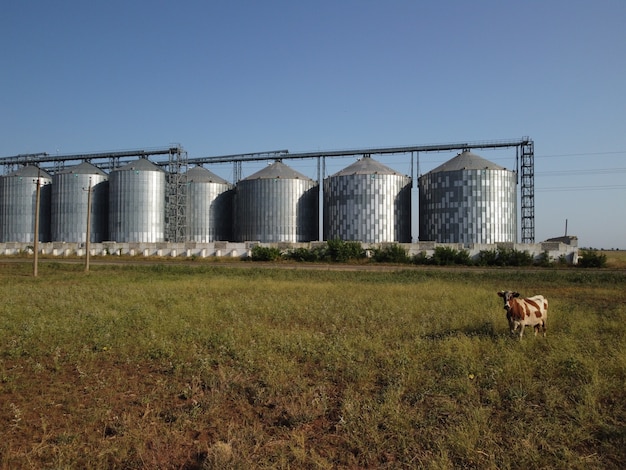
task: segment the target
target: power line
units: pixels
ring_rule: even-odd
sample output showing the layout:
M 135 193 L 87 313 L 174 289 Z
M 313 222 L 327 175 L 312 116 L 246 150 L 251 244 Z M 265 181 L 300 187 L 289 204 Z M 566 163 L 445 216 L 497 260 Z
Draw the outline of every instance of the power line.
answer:
M 556 176 L 581 175 L 604 174 L 608 174 L 621 173 L 626 172 L 626 168 L 602 168 L 598 169 L 589 169 L 567 170 L 552 170 L 539 172 L 535 173 L 535 176 L 549 176 L 553 177 Z
M 549 158 L 570 157 L 579 157 L 597 155 L 603 155 L 622 154 L 626 154 L 626 150 L 622 150 L 620 151 L 594 152 L 582 153 L 561 154 L 545 155 L 535 155 L 535 158 Z
M 606 185 L 604 186 L 583 186 L 561 187 L 535 188 L 537 192 L 551 192 L 580 191 L 616 190 L 621 190 L 626 189 L 626 185 Z

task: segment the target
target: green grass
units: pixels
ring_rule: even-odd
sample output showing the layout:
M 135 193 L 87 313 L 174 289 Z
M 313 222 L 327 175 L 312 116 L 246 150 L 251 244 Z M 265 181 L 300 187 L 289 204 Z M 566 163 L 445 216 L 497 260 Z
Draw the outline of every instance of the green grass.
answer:
M 87 276 L 79 266 L 43 262 L 35 279 L 26 263 L 0 264 L 0 468 L 564 468 L 620 468 L 626 459 L 626 305 L 623 299 L 626 274 L 599 270 L 403 270 L 391 272 L 331 271 L 202 265 L 94 266 Z M 549 298 L 548 337 L 535 339 L 529 330 L 521 342 L 510 337 L 498 290 L 515 289 L 525 295 L 542 294 Z

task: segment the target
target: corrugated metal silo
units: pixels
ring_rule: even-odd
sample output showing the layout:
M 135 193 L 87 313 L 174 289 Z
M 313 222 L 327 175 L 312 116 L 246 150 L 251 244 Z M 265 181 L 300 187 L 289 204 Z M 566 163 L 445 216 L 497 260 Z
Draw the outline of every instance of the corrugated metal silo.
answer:
M 411 178 L 401 174 L 369 157 L 365 157 L 326 179 L 324 189 L 324 235 L 326 240 L 340 239 L 346 241 L 358 241 L 366 243 L 398 242 L 403 243 L 410 242 L 410 208 L 411 204 L 410 195 Z
M 112 241 L 123 242 L 145 242 L 150 243 L 163 242 L 165 237 L 165 211 L 166 177 L 165 172 L 160 168 L 146 159 L 142 158 L 110 172 L 109 178 L 109 237 Z
M 442 243 L 483 243 L 517 242 L 517 211 L 516 174 L 483 158 L 468 151 L 466 151 L 419 178 L 419 237 L 421 241 L 434 241 Z
M 232 233 L 233 189 L 228 182 L 201 166 L 197 166 L 187 171 L 187 194 L 186 198 L 187 206 L 187 225 L 188 237 L 190 241 L 203 243 L 231 239 Z
M 278 161 L 238 182 L 235 197 L 235 238 L 240 241 L 281 242 L 305 242 L 317 239 L 318 224 L 319 187 L 315 181 L 290 168 Z
M 73 167 L 62 170 L 52 176 L 51 229 L 52 241 L 77 242 L 85 242 L 87 229 L 88 189 L 91 186 L 90 242 L 102 242 L 108 238 L 108 175 L 104 172 L 87 161 Z
M 18 242 L 25 243 L 34 242 L 37 181 L 40 180 L 39 231 L 38 241 L 46 242 L 50 241 L 50 192 L 52 180 L 49 174 L 35 166 L 28 165 L 0 178 L 0 242 Z

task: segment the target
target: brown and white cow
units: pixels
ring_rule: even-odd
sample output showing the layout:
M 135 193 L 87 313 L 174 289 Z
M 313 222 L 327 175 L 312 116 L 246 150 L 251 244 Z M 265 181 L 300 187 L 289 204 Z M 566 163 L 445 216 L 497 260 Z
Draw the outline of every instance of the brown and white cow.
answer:
M 520 293 L 512 291 L 501 291 L 497 294 L 504 299 L 504 308 L 507 312 L 506 316 L 509 323 L 510 330 L 512 334 L 519 328 L 519 338 L 522 338 L 525 326 L 534 326 L 535 337 L 541 327 L 544 338 L 546 334 L 546 325 L 548 305 L 548 300 L 541 295 L 525 298 L 519 298 Z

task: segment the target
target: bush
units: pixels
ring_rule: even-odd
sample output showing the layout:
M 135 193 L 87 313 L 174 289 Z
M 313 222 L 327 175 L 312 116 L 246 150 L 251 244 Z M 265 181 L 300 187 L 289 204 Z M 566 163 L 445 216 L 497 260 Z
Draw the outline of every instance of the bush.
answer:
M 426 253 L 426 252 L 423 251 L 419 253 L 414 255 L 412 259 L 412 263 L 420 265 L 426 265 L 430 263 L 430 261 Z
M 578 265 L 584 268 L 601 268 L 606 266 L 607 258 L 605 254 L 599 252 L 587 250 L 583 250 L 579 258 Z
M 476 264 L 483 266 L 531 266 L 534 262 L 533 256 L 528 251 L 519 251 L 515 249 L 498 248 L 497 250 L 483 250 L 479 252 L 478 258 Z
M 453 265 L 456 255 L 457 250 L 447 247 L 436 247 L 433 255 L 431 258 L 431 264 L 440 265 Z
M 543 267 L 550 267 L 554 266 L 555 263 L 550 259 L 550 257 L 547 252 L 542 252 L 538 257 L 535 263 L 535 265 Z M 566 262 L 564 256 L 559 257 L 559 263 L 562 264 L 566 264 Z
M 455 263 L 459 265 L 462 265 L 469 266 L 474 264 L 472 260 L 468 251 L 464 250 L 459 250 L 456 255 L 455 258 Z
M 507 249 L 503 248 L 498 250 L 498 257 L 501 261 L 503 266 L 531 266 L 533 263 L 533 256 L 526 251 L 519 251 L 515 249 Z
M 344 241 L 336 239 L 327 241 L 327 247 L 326 256 L 330 261 L 343 262 L 365 258 L 365 252 L 360 242 L 352 241 Z
M 254 261 L 275 261 L 281 258 L 281 253 L 279 249 L 274 247 L 265 247 L 257 245 L 252 248 L 251 253 L 251 259 Z
M 319 261 L 320 257 L 320 250 L 318 249 L 297 248 L 289 251 L 285 256 L 286 258 L 294 261 L 303 262 L 310 262 Z
M 433 255 L 430 260 L 430 264 L 442 266 L 445 265 L 468 265 L 472 264 L 468 251 L 462 250 L 458 250 L 448 247 L 436 247 Z
M 481 266 L 494 266 L 498 265 L 498 252 L 495 250 L 481 250 L 478 255 L 476 263 Z
M 397 244 L 390 244 L 382 247 L 376 248 L 373 251 L 373 257 L 374 261 L 378 262 L 401 263 L 406 263 L 411 262 L 406 249 L 401 246 Z

